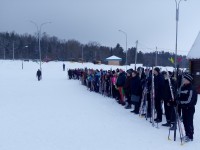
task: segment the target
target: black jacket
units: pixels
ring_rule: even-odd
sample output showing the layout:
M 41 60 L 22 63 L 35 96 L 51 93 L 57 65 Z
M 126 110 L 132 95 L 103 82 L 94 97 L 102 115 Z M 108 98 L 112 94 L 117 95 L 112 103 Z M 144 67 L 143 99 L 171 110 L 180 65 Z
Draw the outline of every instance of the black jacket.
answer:
M 42 74 L 40 70 L 38 70 L 36 74 L 39 78 Z
M 159 73 L 158 75 L 154 77 L 154 82 L 155 94 L 155 98 L 157 99 L 161 99 L 159 100 L 163 99 L 163 95 L 164 81 L 164 77 Z
M 138 75 L 134 77 L 132 77 L 131 82 L 131 95 L 141 96 L 142 92 L 142 88 L 140 79 Z
M 197 93 L 191 84 L 187 84 L 189 85 L 184 85 L 181 87 L 179 100 L 182 107 L 191 107 L 196 105 L 197 101 Z
M 126 96 L 131 95 L 131 81 L 132 77 L 131 76 L 127 76 L 126 81 L 125 79 L 124 91 Z
M 121 72 L 118 77 L 117 79 L 116 86 L 119 87 L 123 87 L 124 86 L 126 77 L 125 72 Z
M 172 99 L 172 97 L 169 83 L 168 79 L 166 79 L 164 80 L 163 95 L 163 100 L 167 102 L 171 101 Z M 171 78 L 170 77 L 172 91 L 175 99 L 176 96 L 175 93 L 175 81 Z

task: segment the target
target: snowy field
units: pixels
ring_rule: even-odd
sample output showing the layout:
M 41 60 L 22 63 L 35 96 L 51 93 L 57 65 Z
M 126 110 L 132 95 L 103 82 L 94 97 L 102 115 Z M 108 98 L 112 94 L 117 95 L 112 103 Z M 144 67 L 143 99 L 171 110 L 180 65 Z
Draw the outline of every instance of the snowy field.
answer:
M 102 96 L 93 92 L 90 92 L 76 80 L 68 80 L 66 71 L 62 72 L 62 66 L 63 62 L 51 62 L 42 64 L 43 72 L 43 80 L 39 83 L 36 78 L 36 72 L 39 67 L 38 63 L 30 62 L 24 62 L 24 69 L 22 70 L 20 61 L 4 61 L 0 60 L 0 150 L 132 150 L 136 149 L 141 150 L 197 150 L 200 145 L 200 102 L 197 103 L 194 122 L 195 128 L 194 141 L 181 146 L 177 135 L 177 142 L 167 140 L 168 129 L 159 125 L 159 129 L 152 127 L 150 123 L 137 115 L 130 113 L 130 110 L 126 110 L 113 99 Z M 73 63 L 65 63 L 67 68 L 75 68 L 79 67 L 115 69 L 117 68 L 111 66 Z

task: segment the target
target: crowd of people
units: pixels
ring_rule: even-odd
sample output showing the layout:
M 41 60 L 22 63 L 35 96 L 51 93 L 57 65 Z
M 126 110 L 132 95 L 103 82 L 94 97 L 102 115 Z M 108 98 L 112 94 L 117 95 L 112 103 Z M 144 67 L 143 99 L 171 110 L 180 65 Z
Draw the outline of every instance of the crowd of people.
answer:
M 133 109 L 130 113 L 138 114 L 142 117 L 143 115 L 146 119 L 150 118 L 150 123 L 157 123 L 157 125 L 163 121 L 163 114 L 165 114 L 166 122 L 161 125 L 169 128 L 169 130 L 176 130 L 178 126 L 177 125 L 177 117 L 182 119 L 185 131 L 185 136 L 181 135 L 181 140 L 186 142 L 193 141 L 194 127 L 193 123 L 193 119 L 195 111 L 195 106 L 197 102 L 197 94 L 192 85 L 193 76 L 188 73 L 184 73 L 179 70 L 178 73 L 172 72 L 166 70 L 161 72 L 160 68 L 156 67 L 152 69 L 148 68 L 145 69 L 140 67 L 137 70 L 129 69 L 126 72 L 121 69 L 112 70 L 84 69 L 68 69 L 68 75 L 69 79 L 76 79 L 81 81 L 82 85 L 85 85 L 89 91 L 93 91 L 112 98 L 114 99 L 121 105 L 126 109 Z

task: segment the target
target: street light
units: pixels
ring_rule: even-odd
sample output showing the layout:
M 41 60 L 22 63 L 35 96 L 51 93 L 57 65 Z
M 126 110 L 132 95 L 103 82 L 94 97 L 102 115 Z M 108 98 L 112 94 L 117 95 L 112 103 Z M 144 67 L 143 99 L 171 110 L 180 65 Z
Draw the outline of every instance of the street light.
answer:
M 41 49 L 40 42 L 41 34 L 41 30 L 43 25 L 51 23 L 52 22 L 45 22 L 41 24 L 40 25 L 39 27 L 38 24 L 33 21 L 29 21 L 32 23 L 36 26 L 37 30 L 38 37 L 39 51 L 40 67 L 41 72 L 42 71 L 41 62 Z
M 184 1 L 182 0 L 175 0 L 176 6 L 176 38 L 175 51 L 175 68 L 177 68 L 177 46 L 178 32 L 178 28 L 179 14 L 179 6 L 181 1 Z M 183 0 L 185 1 L 187 0 Z
M 127 70 L 127 51 L 128 53 L 127 46 L 127 33 L 121 30 L 117 30 L 120 32 L 124 34 L 126 38 L 126 59 L 125 63 L 126 67 L 126 72 Z

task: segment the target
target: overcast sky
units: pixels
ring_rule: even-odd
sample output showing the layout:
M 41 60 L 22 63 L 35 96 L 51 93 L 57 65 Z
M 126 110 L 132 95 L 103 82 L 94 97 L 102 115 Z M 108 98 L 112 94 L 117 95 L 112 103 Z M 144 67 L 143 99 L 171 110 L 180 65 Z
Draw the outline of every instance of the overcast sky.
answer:
M 51 24 L 47 24 L 42 27 L 42 32 L 45 32 L 51 36 L 56 36 L 60 39 L 70 40 L 71 39 L 75 39 L 84 44 L 92 41 L 96 41 L 102 45 L 114 47 L 118 42 L 125 50 L 125 35 L 118 31 L 120 29 L 126 32 L 128 36 L 128 48 L 136 46 L 135 45 L 136 40 L 139 40 L 139 50 L 146 52 L 147 47 L 149 51 L 154 51 L 157 45 L 159 51 L 163 49 L 167 51 L 173 52 L 175 48 L 175 13 L 176 5 L 175 0 L 0 0 L 0 32 L 8 31 L 9 32 L 14 31 L 20 34 L 29 33 L 33 35 L 36 31 L 36 27 L 29 21 L 31 20 L 35 22 L 39 25 L 50 20 Z M 179 25 L 178 48 L 178 54 L 187 54 L 200 30 L 200 0 L 188 0 L 180 2 L 180 16 Z

